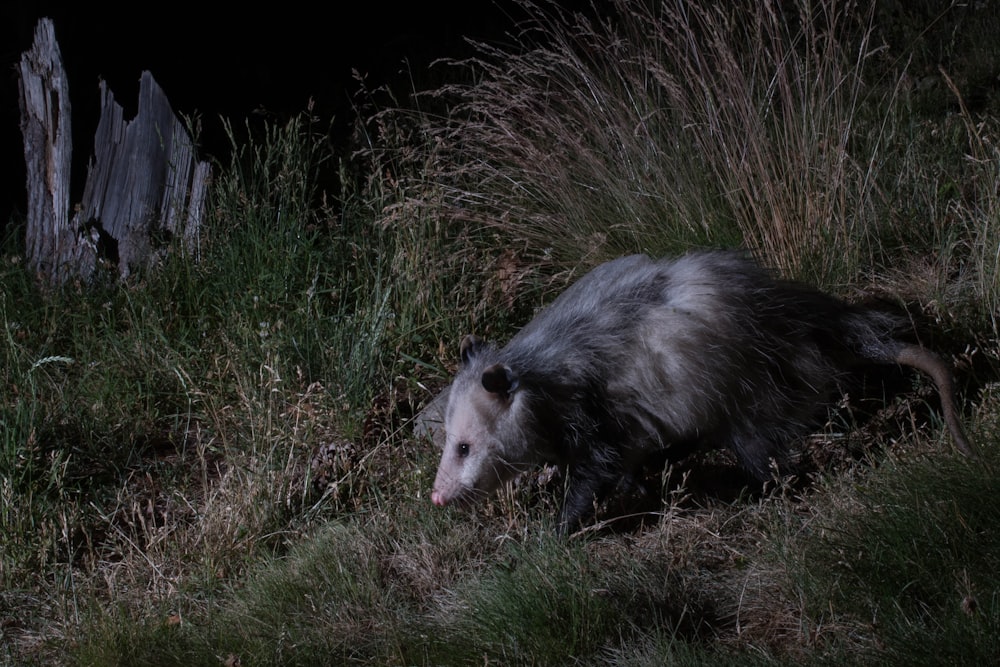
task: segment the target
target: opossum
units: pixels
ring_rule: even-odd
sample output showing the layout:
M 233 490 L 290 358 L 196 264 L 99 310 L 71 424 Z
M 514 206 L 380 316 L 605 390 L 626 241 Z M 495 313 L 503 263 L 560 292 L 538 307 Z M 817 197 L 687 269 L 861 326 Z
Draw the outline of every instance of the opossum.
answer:
M 803 437 L 840 396 L 837 387 L 855 365 L 866 362 L 909 365 L 930 375 L 937 387 L 946 424 L 959 451 L 974 456 L 957 414 L 951 368 L 928 349 L 895 338 L 902 322 L 887 313 L 850 304 L 807 285 L 778 279 L 741 251 L 704 251 L 656 261 L 644 255 L 627 256 L 597 266 L 554 300 L 501 348 L 469 335 L 460 344 L 461 367 L 451 386 L 444 418 L 445 443 L 431 498 L 440 507 L 484 495 L 526 468 L 539 463 L 552 463 L 564 468 L 568 486 L 558 525 L 563 533 L 577 529 L 600 499 L 652 452 L 663 450 L 675 458 L 700 448 L 729 447 L 751 475 L 764 482 L 782 466 L 796 440 Z

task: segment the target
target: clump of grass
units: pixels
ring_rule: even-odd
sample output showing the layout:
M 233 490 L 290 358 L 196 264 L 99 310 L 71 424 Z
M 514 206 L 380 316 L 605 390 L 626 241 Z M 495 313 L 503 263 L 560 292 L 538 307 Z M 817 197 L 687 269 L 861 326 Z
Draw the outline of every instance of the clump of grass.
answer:
M 796 3 L 790 8 L 770 2 L 704 7 L 681 3 L 616 3 L 612 16 L 571 15 L 547 3 L 524 2 L 519 5 L 527 17 L 515 50 L 481 45 L 481 56 L 464 64 L 477 72 L 473 83 L 442 87 L 436 95 L 457 101 L 448 120 L 432 118 L 428 131 L 434 143 L 426 172 L 442 214 L 490 226 L 572 264 L 583 258 L 588 263 L 630 252 L 673 253 L 697 245 L 745 245 L 790 274 L 825 280 L 869 260 L 879 202 L 880 128 L 885 100 L 864 86 L 864 68 L 871 50 L 865 20 L 838 3 Z
M 79 653 L 87 663 L 207 664 L 218 655 L 253 664 L 295 665 L 352 664 L 430 664 L 445 632 L 428 621 L 428 614 L 450 586 L 484 558 L 484 540 L 476 528 L 449 521 L 447 515 L 416 520 L 412 499 L 400 501 L 403 518 L 393 522 L 387 513 L 370 514 L 370 521 L 336 521 L 315 530 L 279 557 L 258 559 L 237 584 L 205 603 L 171 611 L 173 620 L 167 624 L 168 613 L 136 619 L 120 612 L 103 612 L 91 619 L 89 638 Z
M 454 603 L 457 607 L 451 622 L 450 645 L 471 660 L 478 655 L 503 663 L 543 662 L 558 663 L 570 656 L 591 656 L 611 638 L 615 640 L 628 631 L 621 607 L 610 598 L 604 586 L 604 575 L 581 546 L 562 544 L 549 538 L 541 544 L 511 546 L 499 561 L 480 574 L 465 581 Z
M 379 230 L 364 220 L 332 217 L 315 182 L 325 140 L 305 116 L 243 139 L 231 165 L 215 183 L 212 215 L 197 264 L 178 249 L 154 271 L 121 285 L 70 286 L 41 296 L 17 263 L 5 265 L 2 342 L 4 399 L 0 405 L 4 548 L 0 568 L 5 598 L 27 582 L 58 578 L 68 584 L 38 606 L 63 610 L 48 621 L 71 634 L 103 598 L 122 608 L 116 617 L 161 619 L 168 602 L 190 587 L 214 590 L 261 557 L 284 549 L 287 541 L 317 517 L 357 511 L 378 491 L 375 470 L 406 458 L 384 446 L 381 434 L 365 434 L 362 423 L 377 389 L 375 382 L 395 360 L 392 344 L 394 291 L 382 254 Z M 319 453 L 334 450 L 344 455 L 325 459 Z
M 239 583 L 203 606 L 190 606 L 137 621 L 120 612 L 102 612 L 91 620 L 91 632 L 78 654 L 89 663 L 203 664 L 208 656 L 229 656 L 256 664 L 398 664 L 469 664 L 485 659 L 503 662 L 562 662 L 572 659 L 599 664 L 613 654 L 626 654 L 630 643 L 673 634 L 682 653 L 686 642 L 697 642 L 700 593 L 671 568 L 679 549 L 649 554 L 632 565 L 623 559 L 630 552 L 611 542 L 564 542 L 553 534 L 518 530 L 502 543 L 489 539 L 498 521 L 478 525 L 449 512 L 426 516 L 411 498 L 402 501 L 393 521 L 380 515 L 378 520 L 335 522 L 313 532 L 278 558 L 261 559 Z
M 998 127 L 994 116 L 973 113 L 965 103 L 964 95 L 943 68 L 935 74 L 942 87 L 951 87 L 951 96 L 957 112 L 930 121 L 912 113 L 925 94 L 910 83 L 901 98 L 909 113 L 887 128 L 886 163 L 892 163 L 895 176 L 890 191 L 894 203 L 888 214 L 890 218 L 879 241 L 885 267 L 879 272 L 876 290 L 890 292 L 905 303 L 919 303 L 946 328 L 965 330 L 959 336 L 968 339 L 980 334 L 996 336 L 998 307 L 997 294 L 1000 239 L 997 235 L 997 169 L 1000 159 L 997 150 Z
M 832 481 L 810 504 L 810 517 L 782 548 L 782 557 L 801 597 L 807 601 L 806 616 L 815 628 L 839 625 L 854 629 L 838 641 L 845 654 L 866 654 L 891 663 L 922 664 L 988 661 L 999 650 L 995 632 L 1000 594 L 995 577 L 1000 549 L 993 526 L 1000 520 L 1000 507 L 989 490 L 995 482 L 991 471 L 997 466 L 994 431 L 986 429 L 977 434 L 985 455 L 981 461 L 943 456 L 937 450 L 919 458 L 887 463 L 858 482 Z
M 974 301 L 988 317 L 994 336 L 1000 337 L 1000 147 L 998 141 L 1000 126 L 995 118 L 986 118 L 977 122 L 966 107 L 959 92 L 948 78 L 949 84 L 961 104 L 961 115 L 967 134 L 969 149 L 966 158 L 969 164 L 967 178 L 968 184 L 963 190 L 963 194 L 953 205 L 953 212 L 962 228 L 968 230 L 968 249 L 956 243 L 958 253 L 963 256 L 967 255 L 972 266 L 970 273 L 973 286 Z
M 437 362 L 430 368 L 438 386 L 456 365 L 458 342 L 466 332 L 489 336 L 505 333 L 530 316 L 540 300 L 539 295 L 551 290 L 551 258 L 529 245 L 526 240 L 474 225 L 466 215 L 442 215 L 442 196 L 425 174 L 444 158 L 428 146 L 420 124 L 422 116 L 401 111 L 392 95 L 383 96 L 384 91 L 364 91 L 362 97 L 364 104 L 355 137 L 361 147 L 353 161 L 363 185 L 347 203 L 346 210 L 376 221 L 378 230 L 393 242 L 382 255 L 388 260 L 386 269 L 408 288 L 393 302 L 400 348 L 406 356 Z

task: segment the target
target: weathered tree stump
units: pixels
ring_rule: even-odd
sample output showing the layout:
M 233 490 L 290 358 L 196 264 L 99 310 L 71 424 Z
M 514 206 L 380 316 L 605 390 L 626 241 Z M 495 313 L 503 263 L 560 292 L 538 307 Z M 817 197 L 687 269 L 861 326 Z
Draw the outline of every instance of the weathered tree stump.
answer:
M 43 19 L 36 28 L 33 46 L 21 56 L 19 78 L 19 94 L 27 173 L 26 259 L 29 267 L 51 283 L 61 282 L 71 276 L 89 276 L 95 269 L 96 239 L 87 232 L 73 228 L 69 222 L 69 194 L 72 145 L 68 84 L 51 20 Z
M 186 251 L 195 252 L 210 168 L 206 162 L 197 162 L 193 143 L 180 120 L 175 116 L 164 93 L 146 70 L 141 77 L 137 117 L 130 121 L 123 120 L 123 108 L 118 104 L 104 82 L 100 83 L 102 102 L 101 116 L 95 136 L 94 155 L 90 164 L 81 207 L 74 218 L 77 227 L 98 228 L 102 240 L 117 246 L 117 252 L 110 248 L 103 254 L 107 260 L 116 261 L 120 275 L 124 278 L 133 270 L 148 266 L 176 235 L 181 237 Z
M 174 115 L 167 98 L 148 71 L 141 75 L 137 117 L 126 122 L 122 108 L 104 82 L 100 82 L 102 106 L 82 201 L 71 220 L 67 219 L 71 147 L 68 87 L 51 21 L 43 18 L 37 27 L 33 48 L 23 56 L 21 68 L 22 128 L 28 172 L 28 214 L 27 237 L 29 265 L 52 285 L 74 278 L 89 279 L 96 270 L 98 258 L 112 264 L 123 278 L 154 263 L 167 248 L 180 247 L 195 257 L 211 171 L 207 162 L 197 162 L 196 149 L 182 122 Z

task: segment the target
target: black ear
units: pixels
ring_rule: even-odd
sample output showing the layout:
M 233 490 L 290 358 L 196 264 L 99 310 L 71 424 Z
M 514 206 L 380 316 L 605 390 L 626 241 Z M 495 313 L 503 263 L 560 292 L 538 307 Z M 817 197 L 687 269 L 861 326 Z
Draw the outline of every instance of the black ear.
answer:
M 480 350 L 484 347 L 485 342 L 477 336 L 469 334 L 463 337 L 460 346 L 460 357 L 463 364 L 468 364 L 470 360 L 477 355 Z
M 484 371 L 481 380 L 483 387 L 489 392 L 507 398 L 509 394 L 516 390 L 519 382 L 517 377 L 510 368 L 501 364 L 495 364 Z

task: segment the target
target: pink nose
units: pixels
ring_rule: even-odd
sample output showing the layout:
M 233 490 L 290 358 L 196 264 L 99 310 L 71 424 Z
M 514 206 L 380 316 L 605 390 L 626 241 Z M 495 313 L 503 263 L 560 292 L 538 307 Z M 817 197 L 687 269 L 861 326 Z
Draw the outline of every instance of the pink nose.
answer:
M 434 505 L 441 507 L 443 507 L 446 505 L 446 501 L 443 496 L 436 490 L 431 493 L 431 499 Z

